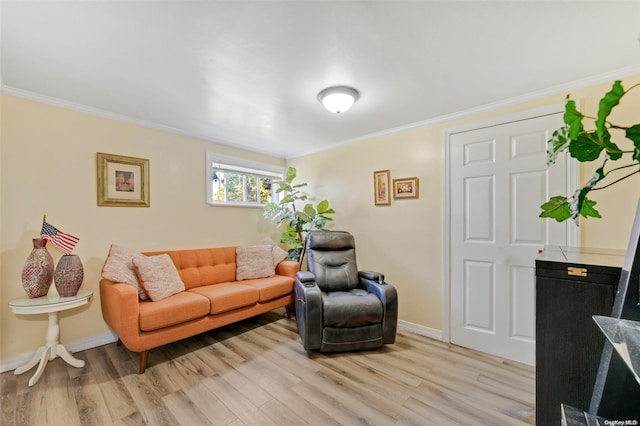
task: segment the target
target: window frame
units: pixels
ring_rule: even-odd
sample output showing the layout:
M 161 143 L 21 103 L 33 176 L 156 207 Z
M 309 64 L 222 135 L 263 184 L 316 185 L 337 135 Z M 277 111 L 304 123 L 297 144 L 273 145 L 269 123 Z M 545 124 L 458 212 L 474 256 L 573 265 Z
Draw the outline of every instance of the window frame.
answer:
M 214 199 L 212 176 L 216 170 L 224 170 L 227 172 L 234 172 L 246 176 L 255 176 L 259 178 L 269 178 L 275 181 L 284 180 L 285 166 L 281 166 L 220 154 L 213 152 L 206 152 L 206 170 L 205 175 L 206 197 L 206 203 L 212 206 L 253 207 L 263 208 L 266 204 L 260 202 L 259 194 L 257 194 L 258 201 L 220 201 Z M 279 194 L 276 193 L 277 185 L 272 185 L 271 192 L 271 198 L 273 202 L 278 202 Z M 246 200 L 246 190 L 242 196 Z

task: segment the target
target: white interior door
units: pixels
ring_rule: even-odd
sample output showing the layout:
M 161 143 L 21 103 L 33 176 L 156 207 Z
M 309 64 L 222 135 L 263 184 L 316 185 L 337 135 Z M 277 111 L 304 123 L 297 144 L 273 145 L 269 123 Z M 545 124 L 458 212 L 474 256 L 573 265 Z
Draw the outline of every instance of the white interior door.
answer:
M 550 168 L 546 166 L 546 143 L 552 132 L 562 124 L 562 114 L 555 114 L 449 135 L 450 201 L 450 336 L 453 343 L 531 365 L 535 365 L 535 257 L 545 244 L 567 245 L 567 223 L 559 224 L 551 220 L 539 218 L 540 205 L 552 195 L 565 194 L 567 190 L 567 167 L 564 158 L 559 158 L 556 165 Z

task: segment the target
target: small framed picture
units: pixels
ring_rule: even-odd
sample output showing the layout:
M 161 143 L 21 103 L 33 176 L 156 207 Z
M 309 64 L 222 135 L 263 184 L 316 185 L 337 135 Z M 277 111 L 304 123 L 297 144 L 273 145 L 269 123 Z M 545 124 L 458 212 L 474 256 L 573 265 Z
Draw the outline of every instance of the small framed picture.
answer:
M 394 199 L 403 199 L 418 198 L 419 194 L 419 181 L 417 177 L 410 177 L 412 178 L 393 179 L 393 193 Z
M 373 173 L 374 181 L 374 205 L 390 205 L 390 170 L 382 170 L 380 171 L 376 171 Z
M 129 207 L 150 207 L 149 186 L 149 160 L 145 159 L 102 153 L 97 153 L 97 184 L 98 206 Z

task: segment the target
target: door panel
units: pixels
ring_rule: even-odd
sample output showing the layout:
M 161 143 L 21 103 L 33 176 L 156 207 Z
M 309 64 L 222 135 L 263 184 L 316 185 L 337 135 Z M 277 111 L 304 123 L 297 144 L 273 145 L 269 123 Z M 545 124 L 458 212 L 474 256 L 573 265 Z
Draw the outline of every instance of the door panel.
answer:
M 454 134 L 449 138 L 450 202 L 451 223 L 450 232 L 450 310 L 451 342 L 531 365 L 535 364 L 535 259 L 539 250 L 546 244 L 566 245 L 566 224 L 538 218 L 539 206 L 553 194 L 566 192 L 567 174 L 565 163 L 561 157 L 551 169 L 546 166 L 546 141 L 554 130 L 562 124 L 561 113 Z
M 510 336 L 514 339 L 518 339 L 530 343 L 535 343 L 535 308 L 531 301 L 535 299 L 535 272 L 534 268 L 522 267 L 511 267 L 511 294 L 512 300 L 511 304 L 512 308 L 511 317 L 511 331 Z
M 494 241 L 494 213 L 493 208 L 494 204 L 493 176 L 480 176 L 471 178 L 465 179 L 465 201 L 464 205 L 465 219 L 466 241 Z
M 530 195 L 544 193 L 547 179 L 548 179 L 546 170 L 544 171 L 537 171 L 511 174 L 511 192 L 510 196 L 512 213 L 512 217 L 511 244 L 531 244 L 544 245 L 544 233 L 545 221 L 529 213 L 538 211 L 542 201 Z
M 494 265 L 488 262 L 468 261 L 465 264 L 465 327 L 479 331 L 493 333 L 495 332 L 494 323 L 494 316 L 495 316 L 493 303 L 494 297 Z M 474 301 L 474 303 L 468 303 L 468 301 Z

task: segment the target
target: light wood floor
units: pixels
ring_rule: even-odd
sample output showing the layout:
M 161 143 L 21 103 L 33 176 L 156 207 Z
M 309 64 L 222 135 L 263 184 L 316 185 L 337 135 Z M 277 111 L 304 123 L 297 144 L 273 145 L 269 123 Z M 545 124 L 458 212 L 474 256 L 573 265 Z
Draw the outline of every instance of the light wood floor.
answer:
M 35 369 L 16 377 L 11 370 L 0 375 L 2 425 L 98 425 L 105 424 L 138 425 L 383 425 L 521 425 L 534 423 L 535 368 L 506 361 L 470 350 L 432 340 L 406 331 L 398 331 L 396 343 L 377 350 L 344 354 L 307 354 L 302 348 L 295 326 L 295 320 L 283 318 L 282 313 L 277 311 L 150 351 L 147 373 L 138 376 L 138 356 L 114 343 L 74 354 L 88 363 L 81 370 L 67 365 L 61 359 L 51 360 L 38 384 L 29 388 L 28 381 Z

